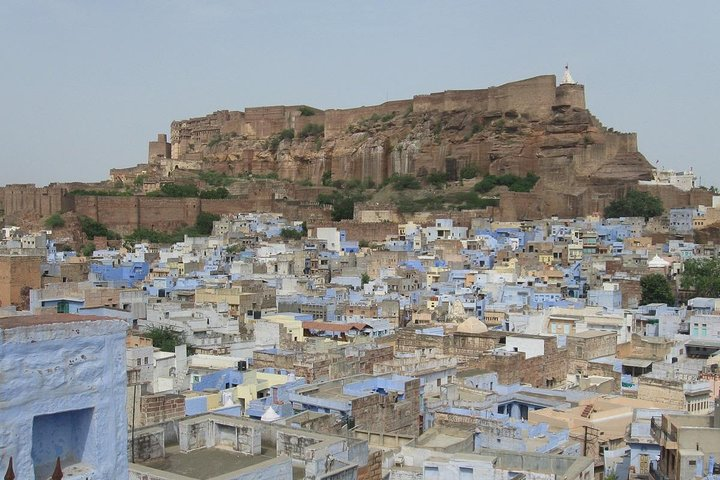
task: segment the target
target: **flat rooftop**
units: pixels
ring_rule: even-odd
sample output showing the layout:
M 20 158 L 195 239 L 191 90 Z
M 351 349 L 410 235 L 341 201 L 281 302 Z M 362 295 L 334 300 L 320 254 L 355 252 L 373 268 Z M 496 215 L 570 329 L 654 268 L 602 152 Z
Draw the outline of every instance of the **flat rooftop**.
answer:
M 263 447 L 261 455 L 246 455 L 235 451 L 218 448 L 204 448 L 182 453 L 178 445 L 166 447 L 166 454 L 165 458 L 147 461 L 139 464 L 159 470 L 200 480 L 207 480 L 245 468 L 276 458 L 275 452 Z
M 0 329 L 9 329 L 23 327 L 42 325 L 62 324 L 80 322 L 116 320 L 110 317 L 91 315 L 79 315 L 71 314 L 49 313 L 51 314 L 27 315 L 22 315 L 0 318 Z

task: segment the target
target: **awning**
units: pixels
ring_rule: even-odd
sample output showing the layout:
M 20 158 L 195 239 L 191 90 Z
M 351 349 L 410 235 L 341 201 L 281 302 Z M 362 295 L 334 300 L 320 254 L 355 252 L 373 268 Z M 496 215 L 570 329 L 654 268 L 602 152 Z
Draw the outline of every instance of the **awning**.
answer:
M 623 366 L 635 367 L 640 368 L 647 368 L 652 364 L 653 360 L 643 359 L 635 359 L 632 358 L 628 359 L 622 359 Z

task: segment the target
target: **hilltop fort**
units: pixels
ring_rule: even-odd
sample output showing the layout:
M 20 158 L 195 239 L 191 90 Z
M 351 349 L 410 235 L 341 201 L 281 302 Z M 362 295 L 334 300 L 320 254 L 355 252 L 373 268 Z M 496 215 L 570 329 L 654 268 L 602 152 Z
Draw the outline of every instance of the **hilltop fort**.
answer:
M 70 211 L 96 219 L 121 232 L 139 227 L 169 229 L 191 224 L 199 212 L 234 213 L 241 211 L 273 211 L 317 221 L 329 220 L 328 209 L 316 203 L 317 196 L 335 182 L 359 181 L 378 186 L 398 175 L 411 175 L 420 179 L 441 172 L 449 182 L 462 182 L 461 172 L 472 170 L 479 179 L 488 175 L 535 175 L 539 179 L 528 193 L 499 188 L 492 192 L 496 204 L 480 214 L 506 220 L 542 218 L 555 215 L 569 217 L 601 212 L 607 204 L 631 188 L 649 190 L 662 198 L 666 208 L 697 203 L 706 192 L 647 184 L 639 185 L 639 181 L 652 180 L 654 168 L 638 150 L 636 133 L 620 133 L 602 125 L 586 108 L 584 86 L 571 81 L 568 74 L 559 85 L 554 75 L 544 75 L 495 87 L 475 90 L 450 90 L 376 105 L 340 110 L 323 110 L 304 105 L 247 108 L 243 111 L 218 111 L 202 117 L 172 121 L 169 137 L 163 133 L 149 143 L 147 162 L 134 167 L 110 170 L 110 182 L 99 188 L 134 185 L 138 188 L 128 196 L 76 195 L 77 185 L 53 185 L 39 189 L 32 185 L 11 185 L 4 188 L 3 207 L 7 218 L 41 216 Z M 169 182 L 202 184 L 197 175 L 208 170 L 236 180 L 228 184 L 230 199 L 151 198 L 145 195 Z

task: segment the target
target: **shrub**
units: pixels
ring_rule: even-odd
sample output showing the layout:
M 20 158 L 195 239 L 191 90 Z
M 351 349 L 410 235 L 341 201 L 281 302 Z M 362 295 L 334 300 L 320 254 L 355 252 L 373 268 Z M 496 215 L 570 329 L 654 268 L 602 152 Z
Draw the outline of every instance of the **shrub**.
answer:
M 141 227 L 136 229 L 129 235 L 124 238 L 125 242 L 133 244 L 145 241 L 152 243 L 165 244 L 170 244 L 182 241 L 187 229 L 181 229 L 175 232 L 169 233 L 161 232 Z
M 304 139 L 311 136 L 322 135 L 324 134 L 324 127 L 322 124 L 318 124 L 310 123 L 303 128 L 299 134 L 299 138 Z
M 92 256 L 92 255 L 96 249 L 96 247 L 94 243 L 90 242 L 84 245 L 83 245 L 80 252 L 83 256 L 88 257 Z
M 280 132 L 270 137 L 268 141 L 268 147 L 271 151 L 276 152 L 280 144 L 284 140 L 293 140 L 295 136 L 295 131 L 292 129 L 285 129 Z
M 332 183 L 332 172 L 328 170 L 324 172 L 321 178 L 321 184 L 324 186 L 330 186 Z
M 469 179 L 474 178 L 478 175 L 478 170 L 476 166 L 474 165 L 467 165 L 461 169 L 460 172 L 460 177 L 464 179 Z
M 212 231 L 214 221 L 220 220 L 221 217 L 218 215 L 206 212 L 202 212 L 198 214 L 195 227 L 197 232 L 201 235 L 209 235 Z
M 187 197 L 197 197 L 199 194 L 198 188 L 194 185 L 184 185 L 172 183 L 164 183 L 158 191 L 148 193 L 148 196 L 161 197 L 186 198 Z
M 281 237 L 286 240 L 291 240 L 289 239 L 297 240 L 301 239 L 303 235 L 301 232 L 293 228 L 283 228 L 280 233 Z
M 214 137 L 210 139 L 207 145 L 207 147 L 212 147 L 218 144 L 222 141 L 222 136 L 220 135 L 215 135 Z
M 420 183 L 415 177 L 411 175 L 406 175 L 394 174 L 390 177 L 389 181 L 392 185 L 394 190 L 398 190 L 399 191 L 409 189 L 420 189 L 421 187 Z
M 496 186 L 507 186 L 510 191 L 519 192 L 529 192 L 535 185 L 539 179 L 539 177 L 533 173 L 529 173 L 524 177 L 520 177 L 511 174 L 507 174 L 499 176 L 489 175 L 485 177 L 474 185 L 474 191 L 481 193 L 486 193 Z
M 44 224 L 48 229 L 61 228 L 65 226 L 65 221 L 59 213 L 54 213 L 45 220 Z
M 142 187 L 145 181 L 146 177 L 146 175 L 142 174 L 141 175 L 137 175 L 134 180 L 134 186 L 138 187 Z
M 337 221 L 345 219 L 353 219 L 354 215 L 354 207 L 355 203 L 366 199 L 361 190 L 353 189 L 345 189 L 343 190 L 338 190 L 330 194 L 323 193 L 318 195 L 317 199 L 318 203 L 325 205 L 332 205 L 332 211 L 331 215 L 333 220 Z
M 111 240 L 121 238 L 118 234 L 110 230 L 104 225 L 86 216 L 81 216 L 79 219 L 82 231 L 86 235 L 88 239 L 93 240 L 96 236 L 105 237 Z
M 658 216 L 662 214 L 664 210 L 661 199 L 649 193 L 634 190 L 630 190 L 625 196 L 610 203 L 605 209 L 605 218 L 632 217 L 643 217 L 647 220 L 648 218 Z
M 218 187 L 218 188 L 207 190 L 200 192 L 199 197 L 205 199 L 222 199 L 229 198 L 229 192 L 226 188 L 222 187 Z
M 509 186 L 508 184 L 510 190 L 516 192 L 530 192 L 535 185 L 539 179 L 539 177 L 533 173 L 529 173 L 524 177 L 519 178 L 515 176 L 515 178 Z
M 435 187 L 440 187 L 446 184 L 448 180 L 448 175 L 444 172 L 432 172 L 426 176 L 425 181 L 429 184 Z
M 311 108 L 306 106 L 301 106 L 297 109 L 300 111 L 300 115 L 303 116 L 313 116 L 317 113 Z
M 277 172 L 269 172 L 271 173 L 263 174 L 253 174 L 253 178 L 258 179 L 271 179 L 275 180 L 279 179 L 279 176 Z
M 199 179 L 212 186 L 221 187 L 227 186 L 232 183 L 232 179 L 228 175 L 224 173 L 213 171 L 201 171 L 199 174 Z

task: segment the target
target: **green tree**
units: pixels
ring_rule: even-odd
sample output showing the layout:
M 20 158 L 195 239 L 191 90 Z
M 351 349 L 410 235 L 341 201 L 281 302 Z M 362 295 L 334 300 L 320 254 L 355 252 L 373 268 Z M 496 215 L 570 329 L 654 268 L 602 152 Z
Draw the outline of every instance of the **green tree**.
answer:
M 89 217 L 85 216 L 81 216 L 79 219 L 83 233 L 92 241 L 97 236 L 105 237 L 108 239 L 120 239 L 119 235 L 111 230 L 101 223 L 96 221 Z
M 302 238 L 303 234 L 299 231 L 293 228 L 283 228 L 280 233 L 281 237 L 286 240 L 298 240 Z
M 202 212 L 198 214 L 196 221 L 196 232 L 201 235 L 208 235 L 212 232 L 213 226 L 213 222 L 219 220 L 222 218 L 218 215 L 206 212 Z
M 323 174 L 321 178 L 321 182 L 323 186 L 330 186 L 332 183 L 332 172 L 328 170 L 323 173 Z
M 90 242 L 82 246 L 81 250 L 81 254 L 86 257 L 88 257 L 92 256 L 92 255 L 96 249 L 96 245 L 94 243 Z
M 643 217 L 647 220 L 648 218 L 658 216 L 662 214 L 664 210 L 662 202 L 659 198 L 649 193 L 631 190 L 623 197 L 615 200 L 608 205 L 605 209 L 605 218 L 632 217 Z
M 165 352 L 174 352 L 176 346 L 185 344 L 184 334 L 173 330 L 169 327 L 165 326 L 153 327 L 144 332 L 143 336 L 152 339 L 153 346 Z
M 361 276 L 361 285 L 365 286 L 364 285 L 370 282 L 370 278 L 368 274 L 367 273 L 363 273 Z
M 45 220 L 44 225 L 49 229 L 57 228 L 61 228 L 65 226 L 65 221 L 59 213 L 54 213 Z
M 659 273 L 651 274 L 642 277 L 640 283 L 642 295 L 641 296 L 641 305 L 645 305 L 653 303 L 664 303 L 668 305 L 674 305 L 675 301 L 670 283 L 664 275 Z
M 711 257 L 707 258 L 698 258 L 685 260 L 681 282 L 682 288 L 693 289 L 697 296 L 715 298 L 720 297 L 720 258 L 716 257 Z

